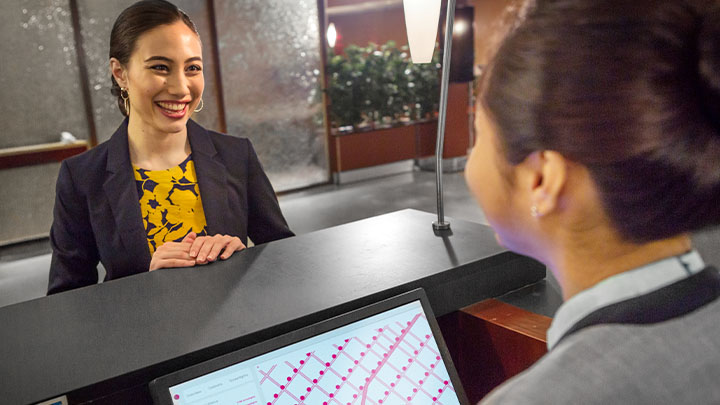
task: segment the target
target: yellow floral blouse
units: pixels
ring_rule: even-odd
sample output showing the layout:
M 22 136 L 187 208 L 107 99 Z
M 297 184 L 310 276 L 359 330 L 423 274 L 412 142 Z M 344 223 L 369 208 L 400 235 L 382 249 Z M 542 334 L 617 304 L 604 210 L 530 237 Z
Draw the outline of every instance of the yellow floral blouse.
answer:
M 186 160 L 177 166 L 164 170 L 156 170 L 152 171 L 133 166 L 141 210 L 151 256 L 162 243 L 170 241 L 180 242 L 189 232 L 195 232 L 199 235 L 207 235 L 206 221 L 193 160 L 191 154 Z

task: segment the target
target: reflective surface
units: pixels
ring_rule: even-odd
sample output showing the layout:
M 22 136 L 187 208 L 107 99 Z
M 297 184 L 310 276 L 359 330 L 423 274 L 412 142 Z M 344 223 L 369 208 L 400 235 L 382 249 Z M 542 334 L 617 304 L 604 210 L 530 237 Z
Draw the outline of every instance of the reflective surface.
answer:
M 61 131 L 67 131 L 80 139 L 87 139 L 89 131 L 85 116 L 85 108 L 82 97 L 71 17 L 67 0 L 5 0 L 0 3 L 0 35 L 2 39 L 0 63 L 0 107 L 0 125 L 3 129 L 3 134 L 0 138 L 0 148 L 28 145 L 59 141 Z M 3 207 L 7 202 L 1 199 Z
M 292 189 L 328 181 L 328 176 L 322 106 L 319 90 L 321 63 L 317 5 L 316 0 L 217 0 L 215 4 L 220 55 L 228 129 L 229 134 L 250 137 L 276 191 Z

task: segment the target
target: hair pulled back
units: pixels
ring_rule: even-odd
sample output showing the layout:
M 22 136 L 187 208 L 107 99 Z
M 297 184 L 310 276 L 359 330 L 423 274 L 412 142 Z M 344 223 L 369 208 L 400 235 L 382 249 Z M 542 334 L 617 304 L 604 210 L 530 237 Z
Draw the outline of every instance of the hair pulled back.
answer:
M 501 46 L 489 70 L 482 101 L 496 125 L 503 152 L 512 164 L 518 164 L 534 151 L 553 150 L 588 168 L 609 217 L 624 237 L 637 242 L 656 240 L 720 223 L 720 1 L 646 0 L 538 0 L 526 20 Z
M 178 21 L 182 21 L 199 36 L 196 27 L 188 15 L 170 2 L 163 0 L 143 0 L 135 3 L 124 10 L 116 19 L 111 32 L 109 57 L 117 59 L 122 64 L 127 66 L 138 39 L 142 34 L 159 26 L 172 24 Z M 121 90 L 115 79 L 111 77 L 112 82 L 111 93 L 116 96 L 119 109 L 123 115 L 128 116 L 121 94 Z

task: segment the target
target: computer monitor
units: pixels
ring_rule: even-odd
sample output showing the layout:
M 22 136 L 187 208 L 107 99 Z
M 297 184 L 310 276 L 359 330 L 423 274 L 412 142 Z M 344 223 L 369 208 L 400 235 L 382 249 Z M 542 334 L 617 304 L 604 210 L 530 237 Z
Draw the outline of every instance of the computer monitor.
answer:
M 368 306 L 241 350 L 225 355 L 154 380 L 149 386 L 155 403 L 169 405 L 222 404 L 261 405 L 309 404 L 327 405 L 462 404 L 468 403 L 424 291 L 420 289 Z

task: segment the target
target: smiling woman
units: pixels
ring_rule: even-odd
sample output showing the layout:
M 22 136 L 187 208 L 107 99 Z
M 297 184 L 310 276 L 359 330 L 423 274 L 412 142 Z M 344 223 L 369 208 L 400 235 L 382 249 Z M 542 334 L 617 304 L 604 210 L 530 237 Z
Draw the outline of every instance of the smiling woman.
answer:
M 232 137 L 206 130 L 191 119 L 192 113 L 201 111 L 204 84 L 201 40 L 193 23 L 185 13 L 169 2 L 162 0 L 143 0 L 122 11 L 113 26 L 110 43 L 110 70 L 119 109 L 126 118 L 111 139 L 88 152 L 63 162 L 56 186 L 56 198 L 51 238 L 53 249 L 48 294 L 97 283 L 97 263 L 102 262 L 106 270 L 106 280 L 161 268 L 194 266 L 228 258 L 236 251 L 245 249 L 248 236 L 257 244 L 293 235 L 281 213 L 273 190 L 249 141 L 243 138 Z

